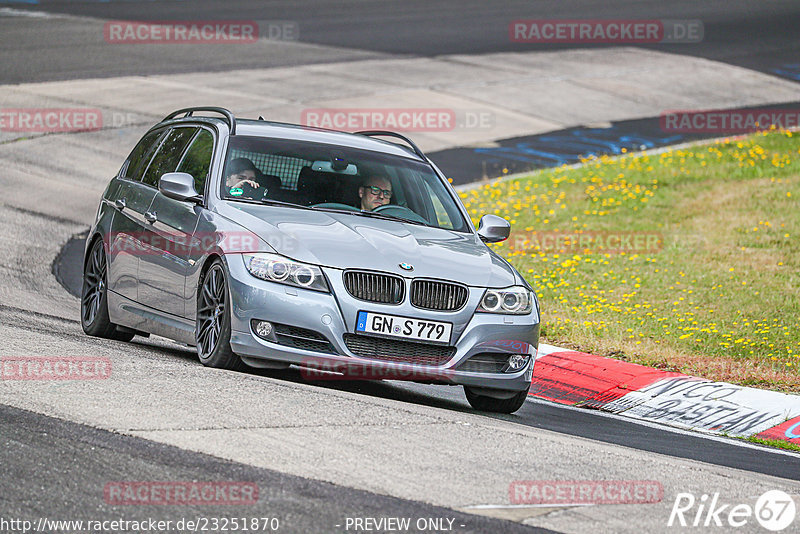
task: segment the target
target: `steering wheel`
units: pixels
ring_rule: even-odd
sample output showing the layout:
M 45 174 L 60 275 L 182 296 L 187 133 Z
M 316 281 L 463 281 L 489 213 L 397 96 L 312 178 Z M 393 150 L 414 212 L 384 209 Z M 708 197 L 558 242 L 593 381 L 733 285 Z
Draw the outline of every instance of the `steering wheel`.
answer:
M 256 188 L 246 183 L 237 188 L 229 188 L 227 196 L 234 198 L 241 198 L 253 200 L 262 198 L 265 193 L 265 190 L 261 188 Z
M 426 225 L 431 223 L 412 210 L 405 206 L 393 204 L 386 204 L 377 207 L 373 211 L 376 213 L 381 213 L 385 212 L 389 215 L 410 220 L 412 221 L 419 222 L 426 224 Z

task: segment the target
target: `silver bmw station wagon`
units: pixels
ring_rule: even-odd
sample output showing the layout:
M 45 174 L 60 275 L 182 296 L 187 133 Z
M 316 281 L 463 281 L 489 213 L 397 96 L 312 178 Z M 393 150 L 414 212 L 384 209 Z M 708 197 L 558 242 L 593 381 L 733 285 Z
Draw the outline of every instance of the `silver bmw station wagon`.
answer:
M 81 307 L 81 325 L 88 335 L 124 340 L 154 334 L 194 346 L 203 365 L 234 370 L 299 366 L 304 376 L 389 379 L 464 386 L 467 400 L 477 410 L 511 413 L 521 408 L 529 391 L 538 345 L 540 317 L 536 294 L 518 272 L 485 244 L 507 239 L 511 227 L 503 218 L 484 214 L 477 231 L 447 179 L 413 142 L 398 133 L 379 131 L 347 133 L 267 121 L 238 119 L 225 108 L 203 107 L 174 111 L 142 137 L 104 192 L 86 244 Z

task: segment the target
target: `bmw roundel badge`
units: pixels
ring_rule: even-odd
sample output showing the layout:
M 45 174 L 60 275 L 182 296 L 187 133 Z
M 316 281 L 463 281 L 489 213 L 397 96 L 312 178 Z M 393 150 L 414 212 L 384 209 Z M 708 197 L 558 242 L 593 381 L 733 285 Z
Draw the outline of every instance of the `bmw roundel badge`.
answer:
M 403 262 L 405 263 L 400 263 L 399 266 L 403 269 L 407 271 L 411 271 L 413 270 L 413 266 L 411 264 L 407 263 Z

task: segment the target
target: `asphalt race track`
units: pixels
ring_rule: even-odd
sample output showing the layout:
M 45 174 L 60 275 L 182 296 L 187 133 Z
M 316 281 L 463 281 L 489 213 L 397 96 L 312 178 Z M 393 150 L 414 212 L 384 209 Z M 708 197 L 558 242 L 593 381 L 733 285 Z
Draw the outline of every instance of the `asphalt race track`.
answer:
M 284 51 L 270 54 L 238 54 L 233 57 L 220 49 L 199 59 L 178 50 L 167 53 L 154 47 L 131 55 L 122 51 L 98 54 L 101 43 L 86 42 L 79 20 L 61 20 L 45 33 L 26 31 L 24 24 L 2 30 L 0 50 L 19 59 L 2 72 L 2 82 L 12 82 L 176 72 L 213 71 L 330 61 L 347 50 L 354 56 L 389 55 L 427 56 L 457 54 L 474 54 L 527 50 L 555 50 L 569 45 L 534 45 L 508 42 L 508 22 L 519 19 L 701 19 L 704 26 L 704 37 L 701 43 L 646 45 L 654 49 L 712 59 L 767 72 L 797 62 L 799 45 L 795 36 L 800 17 L 797 4 L 791 0 L 760 2 L 737 0 L 692 1 L 596 2 L 590 0 L 530 2 L 487 2 L 480 0 L 432 2 L 423 1 L 350 1 L 310 0 L 298 11 L 295 3 L 234 0 L 219 2 L 210 0 L 153 2 L 149 0 L 117 1 L 27 0 L 0 3 L 14 8 L 112 20 L 203 20 L 234 19 L 266 21 L 295 21 L 299 27 L 299 42 L 341 49 L 324 55 L 319 48 L 287 56 Z
M 332 81 L 338 70 L 369 62 L 432 60 L 449 53 L 446 63 L 463 66 L 483 54 L 544 52 L 551 62 L 587 53 L 643 55 L 715 68 L 748 79 L 748 96 L 736 108 L 769 101 L 769 91 L 756 95 L 756 85 L 772 82 L 780 102 L 800 102 L 792 72 L 800 47 L 796 37 L 800 8 L 796 2 L 416 2 L 293 2 L 125 1 L 0 2 L 0 53 L 2 59 L 0 107 L 82 105 L 81 96 L 103 86 L 101 108 L 135 113 L 139 121 L 88 133 L 18 136 L 0 131 L 0 356 L 63 356 L 108 358 L 113 370 L 107 381 L 0 381 L 0 532 L 14 532 L 2 520 L 173 520 L 202 517 L 278 517 L 281 532 L 444 532 L 447 524 L 453 532 L 673 532 L 666 524 L 678 494 L 718 495 L 721 503 L 753 505 L 760 494 L 778 489 L 800 497 L 800 455 L 734 440 L 674 430 L 531 399 L 513 416 L 492 416 L 471 410 L 461 388 L 398 382 L 305 381 L 296 369 L 239 373 L 204 368 L 192 349 L 156 337 L 123 343 L 84 336 L 78 319 L 81 237 L 91 221 L 103 187 L 143 131 L 192 84 L 175 76 L 238 70 L 242 77 L 212 91 L 204 86 L 200 96 L 248 100 L 245 81 L 276 67 L 279 77 L 322 72 Z M 508 42 L 508 22 L 532 18 L 702 19 L 706 33 L 701 43 L 649 45 L 618 51 L 610 47 L 536 46 Z M 97 30 L 108 20 L 233 19 L 296 22 L 299 41 L 260 42 L 245 52 L 225 47 L 109 47 Z M 663 498 L 657 503 L 583 506 L 516 506 L 508 496 L 513 483 L 528 480 L 652 480 L 663 485 Z M 108 503 L 103 488 L 117 481 L 245 481 L 258 485 L 259 502 L 248 506 L 139 506 Z M 567 119 L 540 123 L 527 134 L 484 139 L 497 149 L 526 143 L 542 151 L 591 126 Z M 469 142 L 429 140 L 463 183 L 483 177 Z M 652 147 L 694 139 L 668 139 L 656 129 L 652 113 L 631 118 L 629 112 L 603 126 L 654 139 Z M 347 527 L 350 518 L 452 519 L 405 531 Z M 148 83 L 164 93 L 164 104 L 123 84 Z M 357 99 L 369 80 L 360 85 L 332 84 L 338 96 Z M 761 532 L 752 520 L 736 532 Z M 553 153 L 574 159 L 577 154 L 562 149 Z M 50 527 L 49 532 L 81 532 Z
M 258 505 L 247 512 L 252 517 L 281 517 L 281 532 L 313 532 L 325 529 L 333 530 L 348 517 L 423 517 L 452 519 L 460 532 L 550 532 L 504 521 L 343 487 L 226 461 L 137 438 L 128 437 L 3 406 L 0 410 L 0 425 L 5 463 L 9 468 L 3 489 L 4 495 L 14 497 L 3 501 L 3 515 L 22 517 L 34 514 L 52 519 L 63 518 L 86 521 L 110 515 L 101 490 L 111 476 L 124 480 L 232 480 L 255 482 L 258 486 L 261 499 Z M 159 515 L 159 520 L 170 520 L 176 523 L 182 518 L 229 515 L 225 507 L 185 506 Z M 131 507 L 124 515 L 128 521 L 145 521 L 153 515 L 144 507 Z M 66 454 L 72 458 L 69 464 L 43 463 L 43 456 L 62 457 Z M 33 449 L 43 454 L 30 454 Z

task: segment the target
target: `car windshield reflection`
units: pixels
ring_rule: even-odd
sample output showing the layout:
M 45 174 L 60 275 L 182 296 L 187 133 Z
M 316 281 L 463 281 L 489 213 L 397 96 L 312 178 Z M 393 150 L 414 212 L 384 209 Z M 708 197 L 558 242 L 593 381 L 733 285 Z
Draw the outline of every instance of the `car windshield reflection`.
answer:
M 244 136 L 232 136 L 230 140 L 220 191 L 222 199 L 234 201 L 254 201 L 290 207 L 305 208 L 377 218 L 458 231 L 468 231 L 468 226 L 457 205 L 457 201 L 429 164 L 409 158 L 365 150 L 315 143 Z

